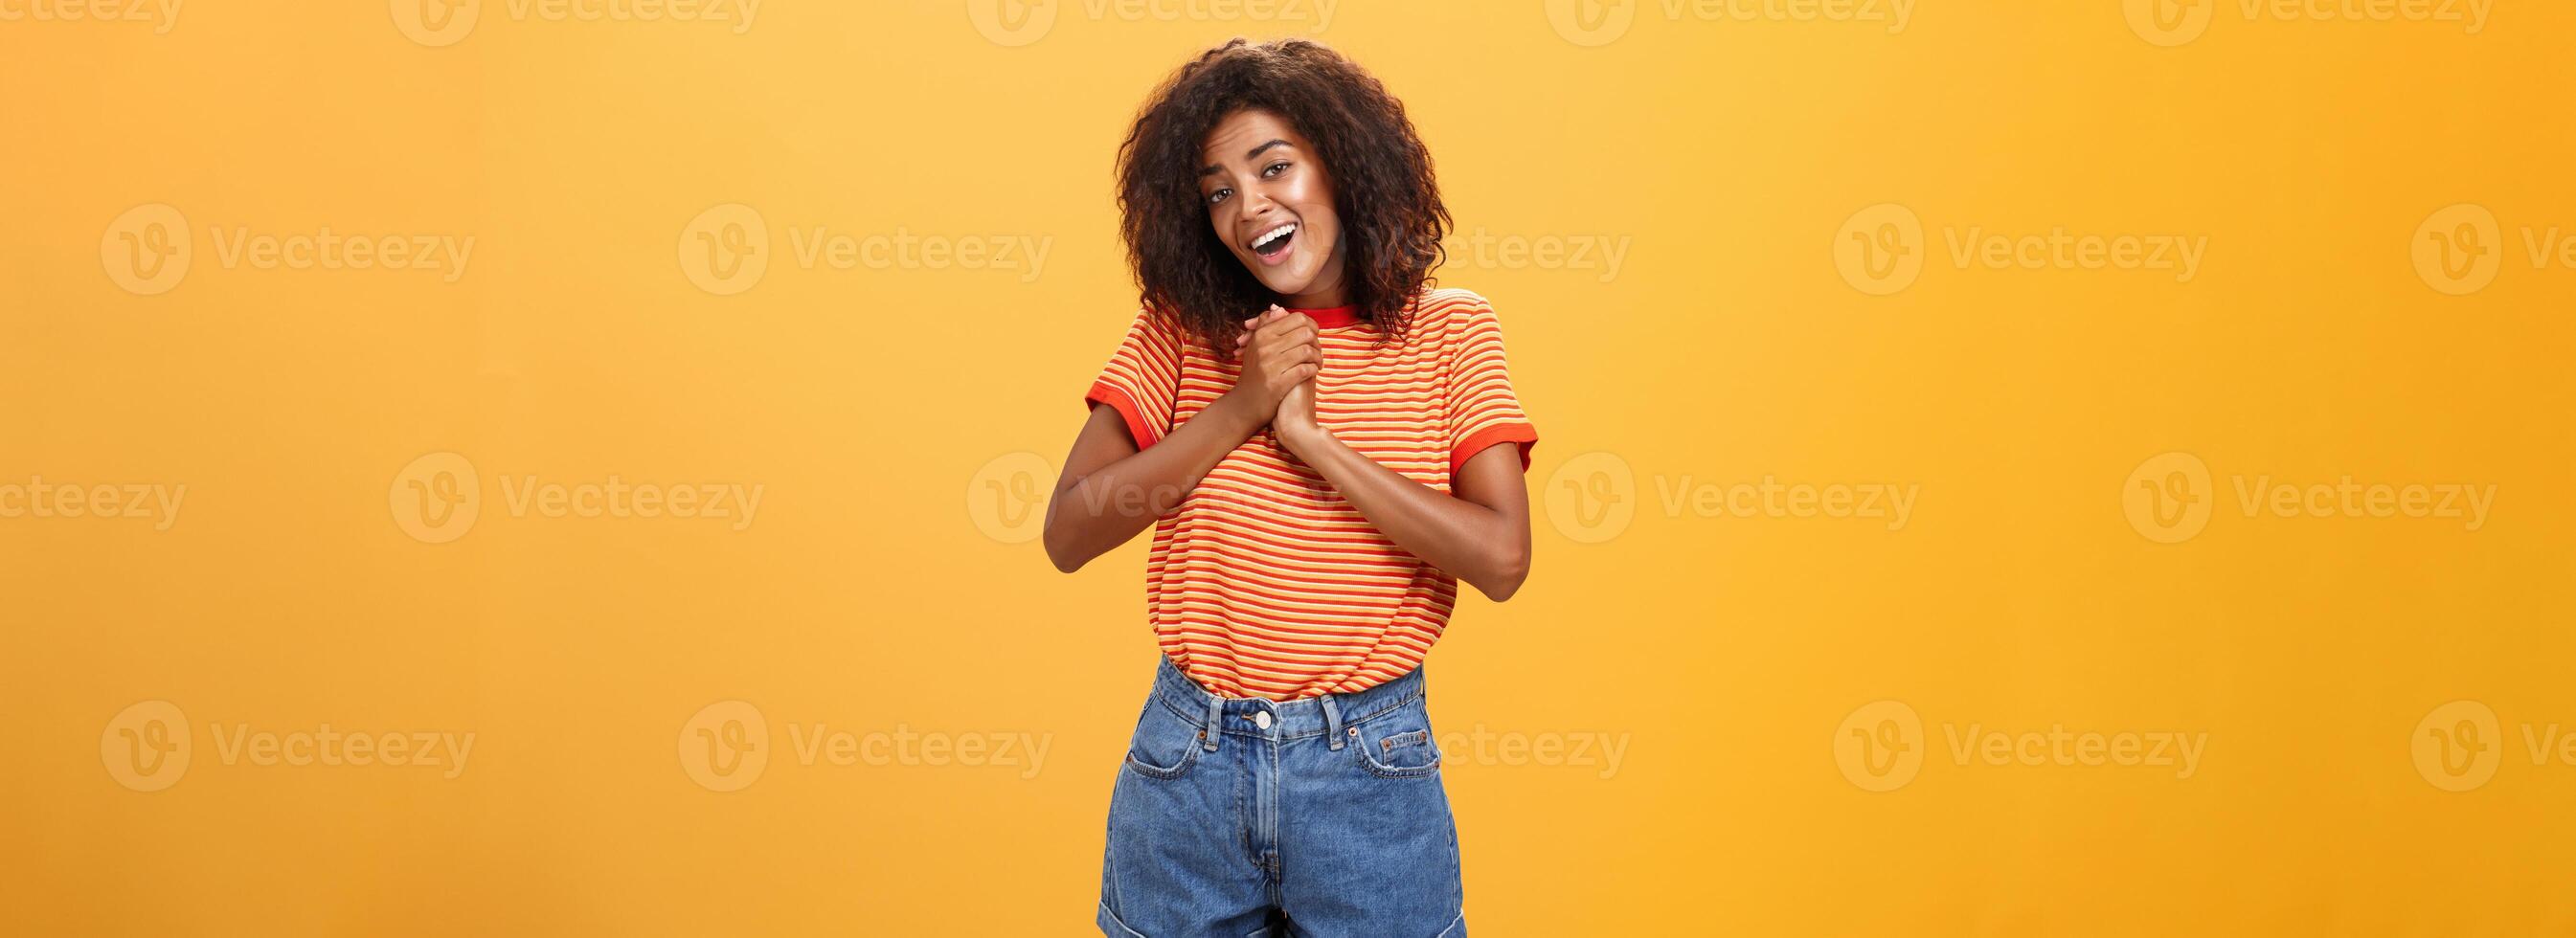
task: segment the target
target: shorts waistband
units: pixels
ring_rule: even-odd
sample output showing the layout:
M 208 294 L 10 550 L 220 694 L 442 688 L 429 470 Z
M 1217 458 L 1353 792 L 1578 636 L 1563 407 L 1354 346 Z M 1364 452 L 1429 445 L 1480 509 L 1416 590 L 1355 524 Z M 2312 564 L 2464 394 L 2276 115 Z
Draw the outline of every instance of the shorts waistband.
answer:
M 1204 740 L 1206 748 L 1214 750 L 1221 735 L 1282 740 L 1326 736 L 1332 748 L 1339 749 L 1345 729 L 1404 706 L 1427 693 L 1421 667 L 1402 676 L 1356 692 L 1320 695 L 1281 703 L 1264 698 L 1223 698 L 1208 692 L 1165 657 L 1158 660 L 1154 699 L 1187 719 L 1213 728 Z

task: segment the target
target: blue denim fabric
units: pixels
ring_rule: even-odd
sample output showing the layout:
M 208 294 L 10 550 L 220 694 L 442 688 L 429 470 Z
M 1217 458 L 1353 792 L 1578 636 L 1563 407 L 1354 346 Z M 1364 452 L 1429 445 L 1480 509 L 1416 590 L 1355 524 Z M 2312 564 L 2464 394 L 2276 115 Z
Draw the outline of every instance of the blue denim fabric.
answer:
M 1440 777 L 1440 754 L 1428 718 L 1421 671 L 1366 690 L 1288 702 L 1214 697 L 1164 659 L 1119 772 L 1109 814 L 1098 927 L 1113 938 L 1281 935 L 1374 938 L 1465 938 L 1456 829 Z

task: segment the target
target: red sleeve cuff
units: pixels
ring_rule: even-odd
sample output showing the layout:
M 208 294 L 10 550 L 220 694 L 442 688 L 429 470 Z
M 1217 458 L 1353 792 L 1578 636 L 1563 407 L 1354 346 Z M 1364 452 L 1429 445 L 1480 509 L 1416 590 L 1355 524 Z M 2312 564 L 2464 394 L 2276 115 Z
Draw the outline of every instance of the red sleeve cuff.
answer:
M 1453 476 L 1470 459 L 1485 449 L 1500 443 L 1520 443 L 1519 450 L 1523 471 L 1527 473 L 1532 461 L 1531 452 L 1538 438 L 1533 426 L 1526 423 L 1507 423 L 1488 427 L 1473 434 L 1453 448 L 1450 468 Z
M 1086 395 L 1085 402 L 1106 405 L 1117 411 L 1123 419 L 1137 447 L 1141 451 L 1159 441 L 1160 431 L 1144 420 L 1141 410 L 1132 398 L 1124 391 L 1105 382 L 1095 382 Z

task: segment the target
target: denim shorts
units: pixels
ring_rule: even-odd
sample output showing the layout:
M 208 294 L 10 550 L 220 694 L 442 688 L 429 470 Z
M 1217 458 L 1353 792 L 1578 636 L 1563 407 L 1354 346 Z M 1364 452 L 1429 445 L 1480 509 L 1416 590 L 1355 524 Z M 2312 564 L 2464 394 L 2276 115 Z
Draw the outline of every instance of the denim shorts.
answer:
M 1112 938 L 1307 936 L 1370 938 L 1463 938 L 1466 934 L 1456 830 L 1440 776 L 1440 754 L 1428 718 L 1421 670 L 1366 690 L 1285 702 L 1216 698 L 1164 659 L 1160 665 L 1115 784 L 1109 815 L 1098 926 Z

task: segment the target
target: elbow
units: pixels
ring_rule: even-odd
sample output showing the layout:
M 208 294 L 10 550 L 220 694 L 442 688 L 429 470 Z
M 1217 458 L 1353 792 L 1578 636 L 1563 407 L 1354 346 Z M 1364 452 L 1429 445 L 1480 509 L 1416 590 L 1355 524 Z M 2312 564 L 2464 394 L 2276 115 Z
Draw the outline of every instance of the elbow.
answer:
M 1492 601 L 1499 603 L 1508 601 L 1526 581 L 1530 567 L 1529 551 L 1525 547 L 1513 550 L 1498 560 L 1497 567 L 1484 581 L 1476 584 L 1480 591 Z
M 1090 559 L 1071 545 L 1070 531 L 1055 524 L 1051 513 L 1041 535 L 1044 549 L 1052 566 L 1060 572 L 1069 574 L 1077 571 Z

